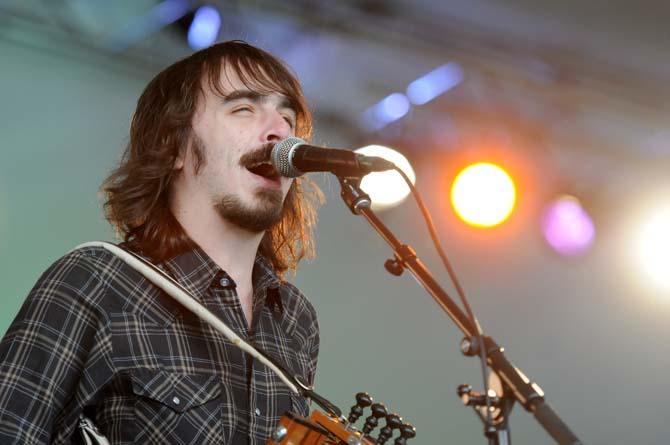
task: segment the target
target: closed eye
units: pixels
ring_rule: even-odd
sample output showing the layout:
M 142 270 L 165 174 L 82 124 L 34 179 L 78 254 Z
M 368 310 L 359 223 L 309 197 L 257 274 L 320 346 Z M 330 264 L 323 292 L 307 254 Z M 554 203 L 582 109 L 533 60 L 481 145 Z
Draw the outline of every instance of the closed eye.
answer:
M 295 125 L 293 118 L 286 116 L 285 115 L 284 119 L 289 125 L 291 129 L 294 129 Z

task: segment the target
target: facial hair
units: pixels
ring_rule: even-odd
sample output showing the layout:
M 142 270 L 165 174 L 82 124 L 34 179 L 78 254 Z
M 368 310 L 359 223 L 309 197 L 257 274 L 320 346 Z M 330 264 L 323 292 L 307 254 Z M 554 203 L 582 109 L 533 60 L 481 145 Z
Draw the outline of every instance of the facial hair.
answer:
M 259 203 L 254 207 L 243 204 L 236 195 L 226 194 L 215 204 L 215 208 L 221 217 L 241 228 L 254 233 L 258 233 L 266 231 L 280 221 L 283 215 L 283 197 L 281 191 L 263 189 L 255 193 Z
M 243 229 L 255 233 L 260 233 L 269 229 L 281 220 L 283 213 L 283 194 L 280 190 L 270 189 L 260 189 L 254 194 L 258 203 L 254 206 L 243 204 L 237 195 L 230 193 L 223 195 L 214 203 L 214 207 L 222 218 Z M 273 144 L 267 144 L 261 148 L 241 156 L 240 166 L 250 165 L 255 162 L 269 159 Z M 202 139 L 194 135 L 193 143 L 194 149 L 204 155 L 206 151 Z M 203 166 L 207 162 L 203 155 L 201 161 Z

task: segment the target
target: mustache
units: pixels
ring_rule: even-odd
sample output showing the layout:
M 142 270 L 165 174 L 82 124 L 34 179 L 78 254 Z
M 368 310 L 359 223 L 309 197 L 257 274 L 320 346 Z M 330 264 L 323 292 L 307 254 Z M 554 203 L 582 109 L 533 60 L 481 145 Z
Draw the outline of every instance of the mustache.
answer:
M 239 162 L 241 166 L 245 167 L 249 166 L 263 162 L 269 162 L 270 160 L 272 150 L 275 144 L 273 143 L 266 143 L 260 148 L 256 150 L 246 153 L 240 157 Z

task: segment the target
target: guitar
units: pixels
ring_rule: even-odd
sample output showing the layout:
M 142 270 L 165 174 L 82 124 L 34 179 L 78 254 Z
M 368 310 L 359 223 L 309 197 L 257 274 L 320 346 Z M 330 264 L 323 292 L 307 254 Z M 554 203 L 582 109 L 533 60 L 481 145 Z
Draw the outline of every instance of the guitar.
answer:
M 291 412 L 286 413 L 280 420 L 279 424 L 272 434 L 266 445 L 382 445 L 390 439 L 396 429 L 400 431 L 400 435 L 393 441 L 394 445 L 405 445 L 407 439 L 415 437 L 416 432 L 413 426 L 407 423 L 403 423 L 401 418 L 396 414 L 388 414 L 383 404 L 379 403 L 373 403 L 368 393 L 360 393 L 356 395 L 357 405 L 352 407 L 348 419 L 341 415 L 327 414 L 315 409 L 308 419 Z M 365 424 L 361 430 L 355 426 L 355 422 L 363 413 L 363 409 L 368 406 L 372 409 L 371 415 L 365 419 Z M 378 419 L 385 419 L 386 423 L 381 429 L 377 438 L 373 438 L 369 435 L 378 425 Z

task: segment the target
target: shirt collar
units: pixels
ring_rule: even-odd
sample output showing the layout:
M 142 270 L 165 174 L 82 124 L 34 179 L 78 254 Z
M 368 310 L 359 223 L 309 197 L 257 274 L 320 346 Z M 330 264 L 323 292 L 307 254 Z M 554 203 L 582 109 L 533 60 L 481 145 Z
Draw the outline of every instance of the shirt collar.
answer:
M 262 254 L 257 254 L 255 260 L 254 267 L 252 273 L 252 282 L 255 290 L 270 287 L 275 288 L 280 286 L 281 282 L 269 261 Z
M 180 254 L 164 262 L 163 265 L 168 272 L 193 295 L 199 299 L 209 287 L 213 285 L 224 272 L 199 246 Z M 281 281 L 266 258 L 260 254 L 257 254 L 255 260 L 252 273 L 252 283 L 255 295 L 262 294 L 269 288 L 277 288 L 281 285 Z

